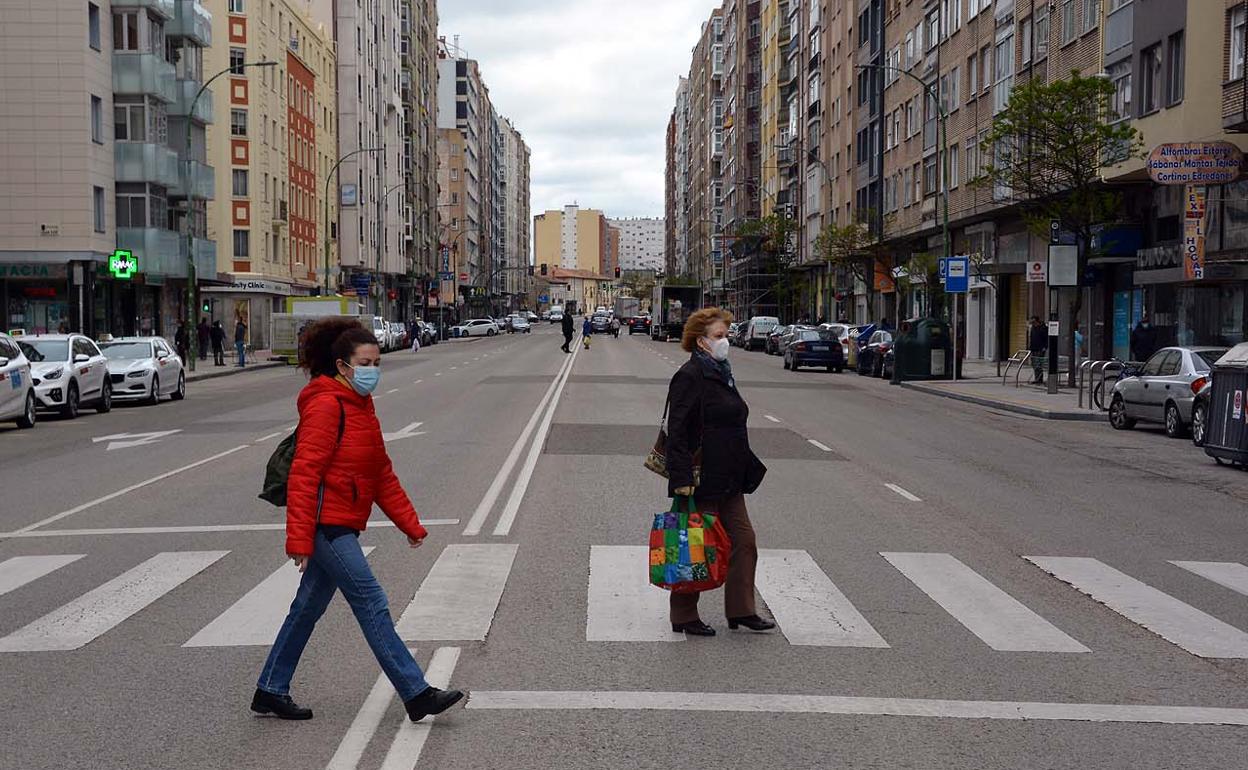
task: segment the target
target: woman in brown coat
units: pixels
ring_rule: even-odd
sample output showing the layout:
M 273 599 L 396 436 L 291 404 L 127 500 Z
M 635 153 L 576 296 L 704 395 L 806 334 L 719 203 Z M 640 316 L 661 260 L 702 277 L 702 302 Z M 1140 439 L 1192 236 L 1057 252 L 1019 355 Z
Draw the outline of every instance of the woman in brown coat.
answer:
M 693 495 L 699 510 L 717 512 L 731 541 L 728 576 L 725 585 L 725 608 L 730 630 L 742 626 L 755 631 L 773 630 L 775 623 L 757 616 L 754 585 L 758 553 L 754 534 L 743 496 L 757 490 L 767 469 L 750 449 L 746 424 L 749 410 L 736 387 L 728 360 L 729 344 L 727 337 L 732 315 L 719 308 L 707 308 L 693 313 L 684 326 L 682 348 L 692 356 L 675 374 L 669 386 L 669 417 L 666 453 L 670 495 Z M 697 609 L 699 594 L 671 594 L 671 619 L 673 631 L 703 636 L 713 636 L 716 630 L 700 620 Z M 694 453 L 701 448 L 699 475 L 695 478 Z

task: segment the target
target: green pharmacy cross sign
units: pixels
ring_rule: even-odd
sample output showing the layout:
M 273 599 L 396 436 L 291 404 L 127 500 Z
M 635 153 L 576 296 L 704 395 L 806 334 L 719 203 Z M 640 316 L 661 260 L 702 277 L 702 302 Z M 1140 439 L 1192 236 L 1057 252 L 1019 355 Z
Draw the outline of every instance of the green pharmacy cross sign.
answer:
M 124 250 L 116 250 L 109 259 L 109 271 L 116 279 L 130 279 L 137 272 L 138 268 L 137 258 L 134 257 L 130 251 Z

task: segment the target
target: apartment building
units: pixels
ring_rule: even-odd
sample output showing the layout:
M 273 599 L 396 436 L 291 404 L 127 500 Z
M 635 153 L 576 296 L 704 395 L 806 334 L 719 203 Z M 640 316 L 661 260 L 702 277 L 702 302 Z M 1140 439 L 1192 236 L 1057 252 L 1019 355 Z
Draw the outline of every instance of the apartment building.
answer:
M 676 95 L 676 104 L 671 120 L 672 135 L 669 150 L 669 165 L 671 169 L 670 192 L 671 209 L 666 219 L 668 248 L 663 269 L 670 275 L 685 275 L 690 273 L 691 252 L 690 235 L 691 224 L 690 189 L 692 149 L 691 138 L 691 86 L 688 77 L 680 77 Z
M 687 268 L 681 275 L 692 278 L 702 285 L 706 294 L 722 297 L 724 266 L 723 234 L 725 230 L 724 213 L 724 190 L 721 170 L 724 159 L 724 98 L 722 87 L 728 61 L 725 44 L 726 22 L 723 12 L 717 8 L 704 25 L 698 44 L 694 47 L 689 75 L 688 140 L 689 176 L 685 195 L 687 199 Z
M 201 315 L 231 326 L 237 318 L 248 324 L 249 344 L 259 349 L 268 347 L 271 313 L 285 311 L 285 297 L 311 294 L 336 270 L 335 251 L 326 263 L 325 180 L 337 152 L 336 61 L 331 33 L 325 23 L 314 22 L 306 5 L 295 0 L 253 0 L 249 3 L 214 0 L 213 34 L 220 43 L 205 51 L 204 66 L 209 73 L 225 72 L 209 90 L 223 116 L 206 131 L 207 159 L 218 170 L 213 184 L 213 202 L 208 208 L 208 236 L 218 243 L 216 271 L 225 283 L 204 288 Z
M 438 41 L 437 36 L 438 16 L 436 0 L 403 0 L 401 4 L 400 51 L 400 95 L 404 114 L 403 164 L 405 189 L 404 218 L 405 228 L 406 272 L 398 277 L 398 302 L 404 318 L 420 317 L 425 311 L 431 289 L 437 286 L 439 239 L 437 163 L 437 133 Z
M 602 275 L 609 243 L 608 220 L 601 210 L 581 208 L 575 204 L 565 206 L 562 210 L 550 210 L 535 216 L 533 226 L 535 263 L 539 268 L 545 264 L 548 276 L 550 268 L 557 267 L 567 270 L 579 270 L 591 275 Z
M 208 237 L 206 214 L 214 171 L 204 153 L 204 127 L 218 117 L 211 96 L 193 100 L 204 80 L 204 51 L 214 43 L 212 14 L 196 0 L 117 0 L 111 3 L 88 2 L 72 9 L 35 0 L 0 0 L 0 63 L 6 77 L 0 79 L 0 201 L 0 302 L 5 326 L 36 334 L 66 328 L 92 334 L 171 334 L 186 313 L 188 262 L 192 261 L 200 283 L 216 281 L 216 244 Z M 135 270 L 109 270 L 110 258 L 117 249 L 131 252 Z
M 625 218 L 607 220 L 611 226 L 618 229 L 620 234 L 619 265 L 622 271 L 641 270 L 656 272 L 662 271 L 667 260 L 665 249 L 668 229 L 666 220 L 659 218 Z
M 530 196 L 531 188 L 531 151 L 521 134 L 509 119 L 501 118 L 499 123 L 504 145 L 503 220 L 503 254 L 507 269 L 503 274 L 502 294 L 506 299 L 506 306 L 512 310 L 535 308 L 532 277 Z

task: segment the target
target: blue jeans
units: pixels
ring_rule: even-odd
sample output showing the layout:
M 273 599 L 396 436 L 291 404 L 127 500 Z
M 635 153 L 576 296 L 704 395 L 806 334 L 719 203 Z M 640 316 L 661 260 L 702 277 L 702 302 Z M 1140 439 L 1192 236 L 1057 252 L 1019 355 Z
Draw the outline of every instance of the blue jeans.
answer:
M 243 367 L 245 364 L 245 343 L 241 341 L 237 341 L 235 344 L 238 360 L 238 366 Z
M 314 549 L 289 612 L 279 632 L 257 683 L 259 689 L 277 695 L 287 695 L 297 665 L 316 624 L 337 590 L 341 590 L 349 604 L 374 655 L 402 699 L 406 702 L 429 687 L 422 671 L 396 632 L 384 592 L 373 574 L 356 537 L 347 533 L 330 540 L 318 528 L 314 544 Z

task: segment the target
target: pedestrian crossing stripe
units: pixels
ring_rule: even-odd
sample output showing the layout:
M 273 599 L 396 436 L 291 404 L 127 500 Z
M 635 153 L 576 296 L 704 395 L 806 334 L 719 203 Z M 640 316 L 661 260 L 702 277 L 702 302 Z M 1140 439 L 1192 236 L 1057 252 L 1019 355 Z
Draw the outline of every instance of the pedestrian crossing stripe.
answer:
M 990 650 L 1017 653 L 1083 653 L 1089 649 L 954 556 L 942 553 L 883 552 L 879 556 Z M 0 652 L 73 651 L 93 642 L 219 562 L 229 551 L 182 551 L 157 554 L 0 639 Z M 515 544 L 461 544 L 444 547 L 396 625 L 404 640 L 481 641 L 488 635 L 519 549 Z M 1090 557 L 1022 557 L 1136 624 L 1198 657 L 1248 659 L 1248 633 Z M 787 643 L 794 646 L 888 648 L 890 644 L 806 550 L 760 550 L 756 585 Z M 683 642 L 685 637 L 670 630 L 667 592 L 648 585 L 646 546 L 590 546 L 585 637 L 588 642 Z M 297 588 L 300 573 L 288 562 L 265 577 L 185 642 L 184 647 L 227 647 L 271 644 Z M 80 554 L 11 557 L 0 562 L 0 598 L 14 592 L 86 557 Z M 1237 593 L 1248 596 L 1248 566 L 1230 562 L 1174 561 L 1171 565 Z

